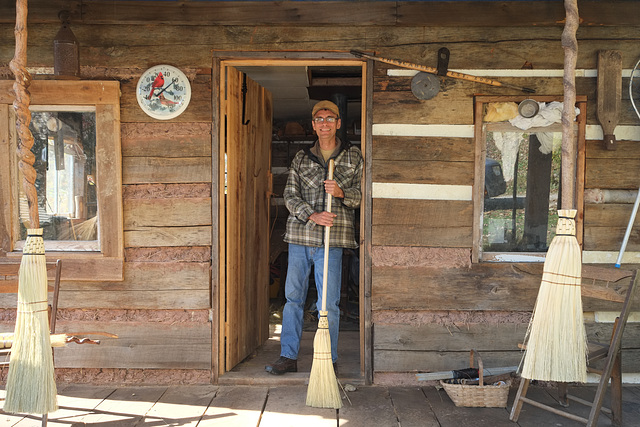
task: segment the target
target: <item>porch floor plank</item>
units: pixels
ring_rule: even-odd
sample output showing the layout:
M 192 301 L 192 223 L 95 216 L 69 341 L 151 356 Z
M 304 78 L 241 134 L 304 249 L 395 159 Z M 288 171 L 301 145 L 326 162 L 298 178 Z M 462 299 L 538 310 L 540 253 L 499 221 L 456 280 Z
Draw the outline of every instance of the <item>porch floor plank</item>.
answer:
M 389 391 L 399 422 L 402 427 L 441 427 L 431 408 L 428 400 L 420 387 L 407 387 L 405 388 L 390 388 Z
M 451 427 L 484 426 L 499 427 L 584 426 L 580 424 L 525 403 L 517 423 L 509 421 L 509 415 L 517 389 L 515 383 L 510 392 L 506 408 L 474 408 L 456 407 L 446 393 L 433 386 L 361 386 L 348 394 L 351 404 L 345 399 L 341 410 L 310 408 L 305 405 L 307 385 L 285 386 L 225 386 L 203 385 L 158 387 L 124 386 L 61 385 L 58 389 L 59 410 L 49 415 L 48 427 L 63 427 L 87 425 L 136 426 L 177 425 L 199 427 L 255 426 L 261 427 L 301 426 L 305 427 L 346 426 Z M 623 389 L 623 425 L 635 425 L 640 416 L 640 386 L 627 384 Z M 0 411 L 0 425 L 16 427 L 41 427 L 41 415 L 6 414 Z M 531 385 L 527 397 L 561 409 L 555 398 L 555 388 Z M 592 400 L 597 388 L 592 385 L 570 387 L 570 393 L 587 400 Z M 571 401 L 570 412 L 585 416 L 588 408 Z M 612 426 L 610 418 L 603 413 L 599 419 L 598 427 Z M 4 403 L 5 393 L 0 385 L 0 408 Z
M 389 426 L 394 426 L 398 425 L 398 420 L 389 393 L 389 389 L 385 387 L 369 386 L 365 387 L 360 387 L 355 391 L 348 394 L 352 404 L 343 399 L 343 406 L 339 411 L 339 426 L 352 427 Z
M 311 427 L 335 427 L 337 424 L 337 415 L 335 409 L 312 408 L 306 405 L 307 386 L 296 386 L 274 387 L 269 389 L 269 393 L 266 405 L 260 423 L 260 427 L 296 427 L 300 426 Z
M 205 412 L 217 393 L 218 387 L 213 385 L 209 386 L 171 386 L 167 390 L 148 412 L 144 417 L 142 425 L 179 425 L 184 427 L 197 426 Z
M 81 419 L 90 414 L 107 398 L 117 390 L 117 387 L 95 386 L 80 384 L 70 384 L 63 389 L 58 388 L 58 404 L 59 410 L 49 414 L 48 423 L 48 427 L 55 427 L 68 426 L 80 421 Z M 15 427 L 26 427 L 24 421 Z M 35 426 L 41 426 L 41 424 L 32 424 Z
M 258 426 L 269 388 L 261 386 L 236 386 L 234 387 L 221 387 L 207 409 L 197 427 L 207 427 L 211 426 L 220 427 L 253 426 Z
M 132 387 L 120 388 L 110 395 L 97 406 L 91 413 L 83 417 L 77 421 L 80 425 L 87 424 L 91 424 L 134 425 L 138 423 L 167 390 L 166 386 L 157 387 L 152 386 L 148 387 Z

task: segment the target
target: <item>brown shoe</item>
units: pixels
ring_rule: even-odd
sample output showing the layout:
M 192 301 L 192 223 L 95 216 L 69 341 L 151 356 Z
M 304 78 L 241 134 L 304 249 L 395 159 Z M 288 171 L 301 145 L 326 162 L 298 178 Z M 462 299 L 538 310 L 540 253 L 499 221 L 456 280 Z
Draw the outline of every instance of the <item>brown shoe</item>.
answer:
M 269 373 L 275 375 L 281 375 L 288 372 L 297 372 L 297 360 L 288 358 L 281 356 L 274 364 L 265 366 L 265 370 Z

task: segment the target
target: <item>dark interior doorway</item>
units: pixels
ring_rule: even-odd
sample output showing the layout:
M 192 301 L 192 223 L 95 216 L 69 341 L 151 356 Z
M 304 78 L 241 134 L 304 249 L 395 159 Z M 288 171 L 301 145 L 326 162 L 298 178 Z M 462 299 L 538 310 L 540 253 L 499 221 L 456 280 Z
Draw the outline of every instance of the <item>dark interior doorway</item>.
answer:
M 362 66 L 318 65 L 275 65 L 261 66 L 236 64 L 236 68 L 271 92 L 273 103 L 273 118 L 271 152 L 271 169 L 273 185 L 273 194 L 270 201 L 269 306 L 269 340 L 235 367 L 219 378 L 219 383 L 271 383 L 283 380 L 287 382 L 304 381 L 308 378 L 313 356 L 313 339 L 317 325 L 315 303 L 317 296 L 312 275 L 305 312 L 305 325 L 297 374 L 277 378 L 264 372 L 264 365 L 273 362 L 280 355 L 279 335 L 284 297 L 287 263 L 287 245 L 283 240 L 288 213 L 282 197 L 290 163 L 297 151 L 316 142 L 311 125 L 311 109 L 318 100 L 329 99 L 339 106 L 343 123 L 339 137 L 357 146 L 362 144 Z M 358 250 L 345 250 L 343 258 L 343 280 L 341 294 L 341 328 L 339 346 L 339 377 L 357 381 L 361 378 L 360 356 L 360 307 L 359 303 L 360 287 L 359 261 L 360 255 Z M 356 215 L 358 223 L 360 215 L 358 211 Z M 357 233 L 360 228 L 359 222 L 356 226 Z

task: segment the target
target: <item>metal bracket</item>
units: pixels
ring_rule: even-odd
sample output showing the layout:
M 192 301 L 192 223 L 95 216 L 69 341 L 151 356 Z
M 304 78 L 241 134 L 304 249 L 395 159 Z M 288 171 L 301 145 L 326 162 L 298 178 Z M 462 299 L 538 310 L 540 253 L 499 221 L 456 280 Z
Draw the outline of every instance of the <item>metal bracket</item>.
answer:
M 442 76 L 446 76 L 447 74 L 450 52 L 446 47 L 441 47 L 438 52 L 437 71 L 437 75 Z

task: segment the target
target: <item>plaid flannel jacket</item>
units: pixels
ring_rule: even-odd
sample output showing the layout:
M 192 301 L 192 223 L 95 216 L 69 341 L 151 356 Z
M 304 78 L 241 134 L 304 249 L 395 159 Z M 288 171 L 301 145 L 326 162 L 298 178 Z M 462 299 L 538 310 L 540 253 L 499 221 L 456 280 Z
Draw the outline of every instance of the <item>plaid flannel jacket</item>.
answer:
M 307 246 L 324 246 L 324 228 L 307 219 L 312 213 L 325 211 L 326 195 L 323 182 L 328 174 L 328 163 L 314 155 L 310 147 L 299 151 L 292 161 L 284 194 L 285 203 L 290 213 L 287 220 L 284 242 Z M 330 247 L 357 248 L 358 244 L 355 239 L 355 227 L 354 223 L 355 211 L 360 205 L 361 197 L 361 182 L 363 167 L 363 159 L 359 149 L 348 142 L 341 144 L 339 152 L 332 155 L 335 161 L 334 179 L 346 195 L 343 199 L 333 197 L 331 211 L 337 215 L 331 228 L 330 239 Z

